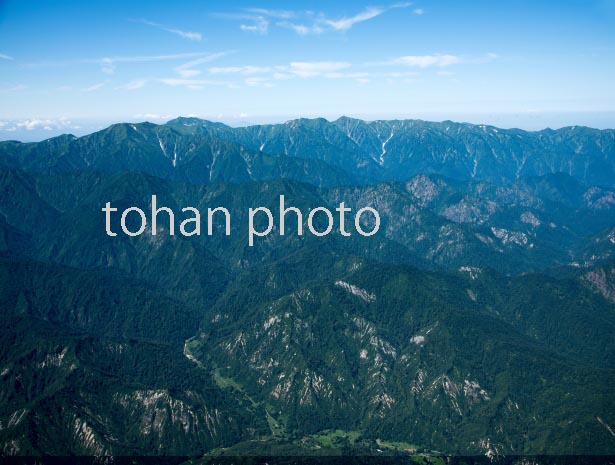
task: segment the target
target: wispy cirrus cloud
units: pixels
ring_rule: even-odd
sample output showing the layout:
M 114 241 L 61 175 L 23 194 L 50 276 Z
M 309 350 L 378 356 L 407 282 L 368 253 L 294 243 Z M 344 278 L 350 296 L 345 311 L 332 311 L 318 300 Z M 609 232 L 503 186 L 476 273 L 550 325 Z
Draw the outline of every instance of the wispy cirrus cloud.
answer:
M 249 87 L 259 87 L 266 88 L 275 86 L 277 82 L 293 79 L 319 79 L 352 80 L 360 84 L 367 84 L 373 81 L 383 80 L 390 82 L 401 80 L 405 82 L 415 81 L 420 70 L 430 68 L 441 70 L 453 65 L 486 63 L 498 57 L 492 53 L 477 57 L 467 57 L 450 54 L 406 55 L 380 62 L 354 64 L 348 61 L 292 61 L 284 64 L 270 65 L 212 66 L 206 69 L 207 76 L 200 78 L 204 71 L 196 68 L 201 65 L 210 62 L 227 55 L 230 52 L 215 52 L 217 53 L 202 54 L 173 68 L 177 76 L 137 79 L 115 88 L 121 90 L 131 90 L 140 89 L 150 82 L 162 84 L 173 87 L 181 87 L 192 90 L 198 90 L 214 86 L 230 88 Z M 155 57 L 117 57 L 112 60 L 123 61 L 176 58 L 181 57 L 186 58 L 186 54 Z
M 200 54 L 172 69 L 177 76 L 136 79 L 117 87 L 118 90 L 137 90 L 152 82 L 174 87 L 181 87 L 192 90 L 198 90 L 214 86 L 230 88 L 249 87 L 259 87 L 266 88 L 275 86 L 276 82 L 293 79 L 343 79 L 352 80 L 360 84 L 367 84 L 373 81 L 382 80 L 389 82 L 400 80 L 407 82 L 415 81 L 420 69 L 433 68 L 440 70 L 453 65 L 485 63 L 498 57 L 492 53 L 473 58 L 450 54 L 406 55 L 380 62 L 355 64 L 348 61 L 292 61 L 285 64 L 269 65 L 213 66 L 206 70 L 208 75 L 203 78 L 198 77 L 205 71 L 195 68 L 201 65 L 215 60 L 228 54 L 230 52 L 215 52 L 217 53 Z M 142 61 L 184 58 L 191 54 L 182 54 L 151 57 L 117 57 L 110 59 L 112 63 L 127 61 Z M 408 68 L 417 68 L 409 71 Z
M 497 59 L 501 57 L 498 54 L 489 52 L 491 53 L 488 53 L 483 56 L 477 57 L 467 60 L 468 63 L 474 64 L 478 64 L 487 63 Z
M 266 66 L 256 66 L 252 65 L 223 67 L 213 67 L 208 70 L 211 75 L 232 75 L 241 77 L 244 84 L 250 87 L 272 87 L 274 82 L 291 79 L 327 78 L 328 79 L 353 79 L 365 83 L 369 75 L 365 72 L 351 72 L 352 63 L 347 62 L 337 61 L 316 61 L 312 62 L 296 61 L 284 65 Z
M 264 66 L 260 65 L 253 65 L 214 67 L 208 69 L 209 74 L 213 76 L 234 76 L 237 80 L 250 87 L 271 87 L 276 81 L 317 78 L 328 79 L 344 79 L 353 80 L 361 84 L 366 84 L 373 81 L 384 80 L 388 82 L 398 81 L 413 82 L 421 70 L 432 68 L 441 71 L 449 67 L 462 64 L 471 65 L 490 62 L 499 56 L 493 53 L 489 53 L 482 56 L 472 57 L 450 54 L 406 55 L 390 59 L 386 61 L 356 64 L 346 61 L 295 61 L 284 64 Z
M 382 14 L 387 10 L 377 7 L 368 7 L 363 11 L 350 17 L 345 17 L 335 20 L 323 19 L 322 23 L 337 31 L 345 31 L 351 28 L 356 24 L 372 19 Z
M 353 66 L 348 62 L 338 62 L 323 61 L 319 62 L 291 62 L 288 69 L 290 73 L 303 78 L 321 76 L 347 69 Z
M 412 55 L 401 56 L 387 61 L 374 63 L 368 63 L 368 65 L 375 66 L 397 66 L 423 68 L 435 67 L 440 68 L 461 64 L 478 64 L 487 63 L 499 57 L 494 53 L 487 53 L 486 55 L 477 57 L 471 57 L 449 54 Z
M 82 92 L 93 92 L 98 90 L 104 87 L 108 82 L 109 81 L 105 81 L 97 83 L 82 89 Z
M 250 75 L 266 73 L 270 72 L 277 67 L 268 67 L 247 65 L 245 66 L 218 67 L 209 68 L 209 73 L 214 74 L 233 74 Z
M 107 74 L 114 74 L 117 64 L 122 63 L 140 63 L 164 61 L 170 61 L 194 58 L 195 59 L 209 57 L 213 55 L 219 56 L 219 54 L 208 52 L 193 52 L 191 53 L 185 53 L 161 55 L 149 55 L 127 56 L 113 56 L 82 60 L 82 62 L 99 64 L 103 72 Z
M 11 56 L 6 54 L 0 53 L 0 59 L 7 60 L 13 60 L 15 59 Z
M 282 10 L 259 8 L 248 8 L 244 10 L 250 13 L 272 18 L 281 19 L 289 19 L 295 17 L 296 15 L 295 11 L 286 10 Z
M 244 8 L 241 13 L 217 13 L 215 16 L 228 19 L 241 21 L 239 28 L 243 31 L 264 35 L 268 33 L 270 22 L 273 20 L 287 20 L 295 17 L 296 15 L 295 11 L 260 8 Z
M 175 70 L 179 75 L 185 78 L 193 77 L 202 74 L 200 70 L 194 69 L 199 65 L 207 63 L 223 57 L 229 54 L 231 52 L 214 52 L 189 61 L 183 64 L 176 67 Z
M 244 84 L 249 87 L 258 87 L 269 88 L 274 87 L 273 83 L 267 78 L 263 77 L 249 77 L 244 80 Z
M 202 71 L 195 68 L 203 64 L 211 62 L 229 54 L 231 52 L 216 52 L 212 53 L 202 53 L 190 56 L 195 58 L 175 67 L 173 70 L 180 77 L 172 77 L 148 79 L 135 79 L 116 88 L 120 90 L 135 90 L 143 88 L 148 82 L 153 81 L 176 87 L 180 86 L 191 89 L 201 89 L 206 86 L 213 85 L 224 85 L 228 83 L 218 81 L 202 79 L 195 79 Z M 190 54 L 184 54 L 181 58 L 187 58 Z M 173 57 L 179 57 L 178 55 Z
M 241 30 L 249 32 L 257 33 L 262 35 L 267 34 L 269 25 L 269 21 L 261 17 L 257 17 L 259 18 L 254 18 L 253 23 L 249 24 L 241 24 L 240 27 Z
M 206 87 L 215 86 L 234 87 L 238 87 L 235 83 L 226 81 L 218 80 L 197 79 L 175 78 L 161 78 L 156 80 L 163 84 L 174 87 L 182 87 L 193 90 L 200 90 Z
M 396 58 L 390 61 L 389 64 L 422 68 L 433 67 L 431 66 L 444 67 L 460 63 L 461 59 L 459 56 L 447 54 L 436 54 L 434 55 L 409 55 Z
M 212 15 L 218 18 L 231 20 L 240 21 L 239 27 L 242 31 L 249 32 L 261 35 L 266 35 L 269 29 L 270 19 L 260 14 L 256 14 L 252 13 L 248 10 L 244 10 L 244 13 L 213 13 Z
M 129 21 L 136 22 L 156 28 L 176 35 L 185 39 L 193 41 L 202 41 L 202 34 L 198 32 L 186 31 L 178 28 L 172 27 L 142 18 L 138 19 L 133 19 Z
M 349 30 L 355 25 L 375 18 L 393 9 L 410 7 L 412 3 L 396 3 L 385 7 L 369 6 L 353 15 L 334 18 L 330 17 L 324 13 L 317 13 L 310 11 L 298 11 L 276 10 L 261 8 L 254 8 L 244 9 L 242 13 L 234 14 L 230 13 L 218 14 L 218 16 L 230 19 L 241 20 L 240 30 L 262 34 L 267 34 L 271 23 L 279 27 L 289 29 L 300 35 L 320 34 L 331 31 L 345 32 Z
M 213 67 L 208 70 L 210 74 L 221 75 L 235 75 L 250 76 L 268 74 L 272 79 L 279 80 L 287 79 L 295 77 L 303 78 L 326 77 L 340 77 L 340 71 L 350 69 L 352 64 L 348 62 L 319 61 L 315 62 L 291 62 L 285 65 L 267 66 L 254 66 L 250 65 L 244 66 L 218 67 Z
M 189 74 L 194 75 L 199 73 L 196 71 L 190 71 L 194 66 L 214 60 L 232 52 L 189 52 L 184 53 L 153 55 L 106 56 L 95 58 L 87 58 L 74 60 L 56 61 L 50 60 L 26 63 L 24 67 L 34 69 L 48 67 L 57 67 L 72 66 L 80 64 L 93 64 L 98 65 L 103 73 L 110 75 L 114 74 L 119 64 L 138 64 L 165 61 L 173 61 L 190 60 L 185 63 L 176 67 L 176 71 L 180 74 Z
M 143 88 L 147 84 L 148 80 L 146 79 L 134 79 L 125 84 L 116 87 L 116 90 L 135 90 Z
M 279 22 L 278 26 L 289 29 L 293 31 L 297 34 L 303 36 L 314 34 L 320 34 L 326 31 L 320 24 L 316 23 L 310 24 L 310 25 L 294 23 L 295 22 L 284 21 L 286 22 Z

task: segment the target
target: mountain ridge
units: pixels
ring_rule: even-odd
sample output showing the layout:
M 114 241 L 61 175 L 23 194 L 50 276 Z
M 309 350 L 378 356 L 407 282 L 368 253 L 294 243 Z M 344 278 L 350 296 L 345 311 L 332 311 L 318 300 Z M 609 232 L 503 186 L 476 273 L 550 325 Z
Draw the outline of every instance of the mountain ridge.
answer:
M 93 153 L 91 145 L 111 144 L 105 155 L 109 161 L 98 169 L 136 169 L 144 163 L 153 175 L 185 178 L 200 182 L 212 180 L 216 152 L 223 146 L 228 158 L 234 153 L 235 163 L 246 164 L 246 173 L 234 177 L 229 173 L 221 173 L 224 180 L 257 179 L 280 175 L 267 165 L 284 163 L 297 179 L 301 171 L 313 173 L 322 169 L 339 171 L 333 179 L 320 181 L 322 185 L 345 183 L 362 184 L 391 180 L 402 181 L 421 173 L 439 174 L 458 179 L 473 179 L 505 184 L 519 178 L 562 172 L 592 185 L 615 186 L 615 131 L 572 126 L 555 130 L 527 131 L 466 123 L 430 122 L 419 120 L 366 121 L 342 117 L 330 122 L 323 118 L 291 120 L 283 124 L 258 125 L 235 127 L 196 118 L 177 118 L 161 125 L 150 123 L 119 123 L 97 132 L 81 137 L 61 136 L 37 143 L 1 142 L 0 148 L 3 163 L 12 162 L 14 167 L 43 171 L 80 169 L 96 161 L 100 155 Z M 113 150 L 118 144 L 131 155 L 130 159 L 114 159 Z M 308 161 L 312 163 L 325 163 L 320 168 L 300 167 Z

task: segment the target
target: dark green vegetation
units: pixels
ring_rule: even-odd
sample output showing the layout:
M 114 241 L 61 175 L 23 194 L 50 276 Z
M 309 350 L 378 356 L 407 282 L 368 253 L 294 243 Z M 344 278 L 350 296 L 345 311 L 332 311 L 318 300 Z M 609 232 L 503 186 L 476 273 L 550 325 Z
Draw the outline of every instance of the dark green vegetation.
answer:
M 121 124 L 82 138 L 64 136 L 34 144 L 0 142 L 0 450 L 3 454 L 222 456 L 244 455 L 453 454 L 615 454 L 615 138 L 615 132 L 576 127 L 535 133 L 452 123 L 297 120 L 284 125 L 236 128 L 183 117 L 161 126 Z M 346 202 L 352 209 L 371 204 L 382 216 L 381 232 L 372 237 L 272 235 L 247 247 L 247 208 L 265 205 L 275 211 L 280 193 L 301 210 Z M 170 208 L 224 206 L 232 212 L 231 237 L 218 233 L 191 238 L 166 234 L 107 237 L 101 208 L 108 200 L 121 209 L 136 205 L 146 210 L 152 194 Z

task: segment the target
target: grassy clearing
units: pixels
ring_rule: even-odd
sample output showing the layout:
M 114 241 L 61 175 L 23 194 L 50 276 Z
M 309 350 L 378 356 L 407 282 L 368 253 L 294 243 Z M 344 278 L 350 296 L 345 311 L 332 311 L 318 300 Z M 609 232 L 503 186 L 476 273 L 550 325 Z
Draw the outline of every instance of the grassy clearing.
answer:
M 383 449 L 393 450 L 398 452 L 415 453 L 419 447 L 410 443 L 404 442 L 389 441 L 385 441 L 378 439 L 376 441 L 379 447 Z

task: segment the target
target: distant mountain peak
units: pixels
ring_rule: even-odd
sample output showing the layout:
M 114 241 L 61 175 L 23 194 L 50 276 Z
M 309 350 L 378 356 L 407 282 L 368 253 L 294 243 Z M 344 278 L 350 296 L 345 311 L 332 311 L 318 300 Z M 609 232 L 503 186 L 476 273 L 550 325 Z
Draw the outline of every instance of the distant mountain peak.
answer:
M 166 123 L 167 126 L 185 126 L 189 127 L 192 126 L 207 127 L 230 128 L 226 124 L 219 122 L 215 122 L 203 119 L 196 117 L 178 117 L 171 120 Z

